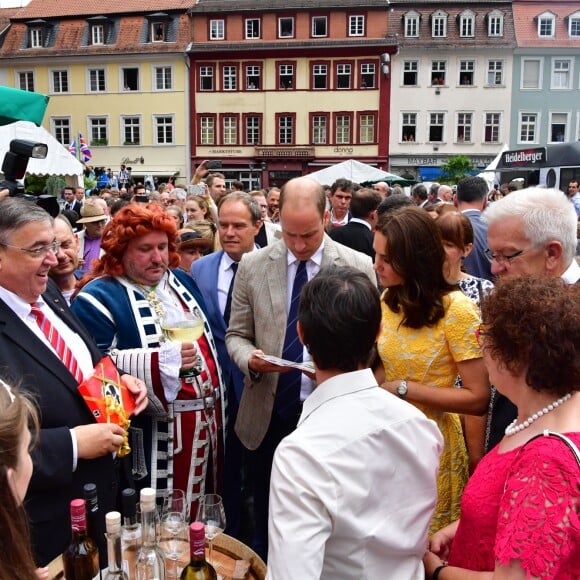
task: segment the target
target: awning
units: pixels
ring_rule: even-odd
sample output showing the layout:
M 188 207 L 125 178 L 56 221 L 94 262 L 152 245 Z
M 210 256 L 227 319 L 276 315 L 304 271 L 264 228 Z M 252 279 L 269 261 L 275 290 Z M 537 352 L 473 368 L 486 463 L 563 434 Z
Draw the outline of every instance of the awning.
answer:
M 419 167 L 418 170 L 420 179 L 423 181 L 435 181 L 441 177 L 442 173 L 442 169 L 439 167 Z

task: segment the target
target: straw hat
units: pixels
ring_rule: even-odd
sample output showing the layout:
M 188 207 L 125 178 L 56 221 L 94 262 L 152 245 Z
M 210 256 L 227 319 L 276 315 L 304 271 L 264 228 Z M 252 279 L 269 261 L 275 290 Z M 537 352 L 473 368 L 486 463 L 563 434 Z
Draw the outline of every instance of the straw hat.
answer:
M 107 219 L 106 215 L 101 207 L 97 205 L 87 204 L 85 203 L 81 209 L 81 219 L 77 220 L 77 223 L 87 223 L 92 222 L 103 221 Z
M 199 232 L 187 229 L 183 229 L 178 232 L 179 236 L 178 241 L 178 245 L 179 249 L 185 250 L 192 247 L 196 247 L 201 249 L 203 251 L 209 249 L 211 245 L 211 241 L 203 237 Z

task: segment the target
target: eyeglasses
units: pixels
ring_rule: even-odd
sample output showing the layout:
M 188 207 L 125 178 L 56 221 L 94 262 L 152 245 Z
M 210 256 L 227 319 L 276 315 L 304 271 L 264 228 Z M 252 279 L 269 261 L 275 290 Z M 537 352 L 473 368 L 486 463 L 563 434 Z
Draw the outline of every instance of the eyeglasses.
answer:
M 44 258 L 51 252 L 55 255 L 58 253 L 61 243 L 55 240 L 50 244 L 44 246 L 40 246 L 35 248 L 24 248 L 4 243 L 1 243 L 0 245 L 9 248 L 14 249 L 25 252 L 32 256 L 34 258 Z
M 499 254 L 495 254 L 488 248 L 484 250 L 485 255 L 490 262 L 495 261 L 501 265 L 506 263 L 511 264 L 512 261 L 523 254 L 528 248 L 520 250 L 508 255 Z
M 483 346 L 485 342 L 485 338 L 488 334 L 485 330 L 482 324 L 477 329 L 475 329 L 475 334 L 476 340 L 480 348 L 483 348 Z

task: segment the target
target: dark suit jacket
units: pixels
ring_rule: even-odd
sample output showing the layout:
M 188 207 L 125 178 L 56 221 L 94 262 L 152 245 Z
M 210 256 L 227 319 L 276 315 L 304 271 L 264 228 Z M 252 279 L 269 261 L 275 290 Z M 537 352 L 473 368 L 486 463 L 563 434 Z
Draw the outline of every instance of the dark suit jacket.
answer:
M 90 481 L 98 486 L 100 510 L 103 514 L 113 508 L 115 494 L 110 492 L 115 484 L 113 459 L 111 455 L 92 460 L 78 460 L 76 472 L 72 472 L 73 452 L 70 430 L 76 426 L 95 422 L 93 417 L 77 389 L 77 383 L 67 369 L 48 347 L 19 319 L 9 307 L 0 298 L 0 372 L 21 381 L 20 388 L 34 396 L 38 403 L 41 415 L 41 429 L 39 441 L 33 453 L 34 470 L 25 502 L 25 507 L 31 521 L 31 529 L 37 564 L 44 566 L 62 552 L 70 540 L 69 504 L 72 499 L 82 497 L 82 486 Z M 92 339 L 69 309 L 65 299 L 50 279 L 43 299 L 88 346 L 95 364 L 103 356 Z
M 330 229 L 329 235 L 333 240 L 353 249 L 364 253 L 370 256 L 374 260 L 375 253 L 373 249 L 373 244 L 374 236 L 371 230 L 362 223 L 351 221 L 344 226 Z
M 206 312 L 212 331 L 225 384 L 233 387 L 238 404 L 242 395 L 244 376 L 241 371 L 230 358 L 225 345 L 225 336 L 227 328 L 222 314 L 220 310 L 217 290 L 219 266 L 224 251 L 222 250 L 203 257 L 192 264 L 191 273 L 203 296 L 206 307 Z

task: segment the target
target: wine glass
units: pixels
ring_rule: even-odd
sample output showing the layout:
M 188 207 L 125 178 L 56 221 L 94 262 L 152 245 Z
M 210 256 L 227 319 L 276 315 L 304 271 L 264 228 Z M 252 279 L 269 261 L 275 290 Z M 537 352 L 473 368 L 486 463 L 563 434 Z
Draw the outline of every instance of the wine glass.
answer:
M 213 565 L 212 555 L 213 541 L 218 535 L 224 531 L 226 524 L 226 517 L 222 499 L 220 495 L 214 494 L 205 494 L 200 500 L 197 516 L 197 521 L 205 523 L 205 535 L 209 545 L 209 563 Z
M 190 505 L 183 490 L 177 489 L 168 490 L 166 496 L 165 496 L 162 515 L 170 513 L 180 513 L 186 523 L 189 523 L 190 515 Z
M 188 525 L 181 512 L 167 512 L 162 516 L 161 529 L 160 546 L 165 554 L 166 559 L 173 562 L 173 566 L 167 568 L 168 578 L 177 579 L 177 571 L 178 561 L 187 551 L 189 547 Z M 169 568 L 173 569 L 170 572 Z
M 165 339 L 173 342 L 182 343 L 193 343 L 203 336 L 204 329 L 204 321 L 202 317 L 193 315 L 190 313 L 185 313 L 176 309 L 167 309 L 162 321 L 161 326 Z M 198 374 L 200 370 L 200 362 L 199 357 L 193 369 L 180 371 L 179 376 L 182 377 L 194 376 Z

